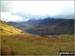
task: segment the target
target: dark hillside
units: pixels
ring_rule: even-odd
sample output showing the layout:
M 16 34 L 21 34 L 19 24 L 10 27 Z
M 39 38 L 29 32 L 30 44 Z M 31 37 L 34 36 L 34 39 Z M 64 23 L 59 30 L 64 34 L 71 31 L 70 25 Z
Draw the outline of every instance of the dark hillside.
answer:
M 18 28 L 24 31 L 34 34 L 41 34 L 46 35 L 44 34 L 48 35 L 52 35 L 63 34 L 74 34 L 74 19 L 60 19 L 48 18 L 44 18 L 46 19 L 38 20 L 33 20 L 33 19 L 26 22 L 16 23 L 16 24 L 13 22 L 7 22 L 12 25 L 13 25 L 13 26 Z

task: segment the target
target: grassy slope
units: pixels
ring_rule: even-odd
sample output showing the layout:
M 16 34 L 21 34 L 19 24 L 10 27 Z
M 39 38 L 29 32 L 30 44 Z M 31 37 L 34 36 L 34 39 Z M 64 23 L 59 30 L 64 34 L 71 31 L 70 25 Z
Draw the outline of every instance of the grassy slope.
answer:
M 2 47 L 6 47 L 10 48 L 15 51 L 16 54 L 21 55 L 19 54 L 32 55 L 50 55 L 48 54 L 53 55 L 51 54 L 55 55 L 59 53 L 58 52 L 60 49 L 64 51 L 73 51 L 74 49 L 74 41 L 72 40 L 65 40 L 52 38 L 45 37 L 47 38 L 38 36 L 30 35 L 26 35 L 25 37 L 25 34 L 21 35 L 23 34 L 19 35 L 16 35 L 12 36 L 14 35 L 8 36 L 2 36 Z M 5 41 L 4 42 L 4 40 L 5 40 Z
M 5 22 L 4 21 L 0 21 L 1 22 L 1 26 L 0 29 L 1 27 L 0 31 L 1 29 L 1 34 L 7 35 L 14 34 L 18 34 L 22 33 L 22 31 L 11 26 Z

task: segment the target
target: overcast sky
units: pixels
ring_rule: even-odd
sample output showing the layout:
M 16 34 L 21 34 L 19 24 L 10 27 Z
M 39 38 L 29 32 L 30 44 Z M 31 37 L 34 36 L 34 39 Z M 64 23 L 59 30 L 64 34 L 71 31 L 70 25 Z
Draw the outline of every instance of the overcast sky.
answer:
M 1 11 L 0 9 L 1 13 L 1 19 L 7 21 L 26 21 L 32 18 L 38 18 L 43 19 L 41 18 L 48 17 L 61 18 L 65 18 L 74 19 L 74 1 L 1 1 Z

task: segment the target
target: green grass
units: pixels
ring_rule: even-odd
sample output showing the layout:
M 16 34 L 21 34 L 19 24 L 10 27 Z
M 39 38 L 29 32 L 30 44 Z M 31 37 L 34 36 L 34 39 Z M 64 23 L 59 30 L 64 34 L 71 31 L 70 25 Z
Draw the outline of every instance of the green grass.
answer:
M 74 40 L 74 35 L 50 35 L 46 37 L 49 37 L 52 38 L 50 37 L 58 39 L 70 40 Z
M 13 51 L 17 54 L 15 55 L 22 55 L 20 54 L 27 55 L 57 55 L 60 48 L 62 51 L 73 51 L 74 49 L 74 41 L 72 40 L 59 40 L 58 38 L 58 40 L 50 38 L 46 38 L 38 36 L 33 36 L 31 35 L 27 36 L 23 35 L 13 36 L 4 36 L 4 34 L 1 38 L 1 43 L 2 47 L 7 47 L 13 50 L 15 50 Z M 70 36 L 70 35 L 69 34 L 69 36 Z M 4 40 L 5 40 L 5 41 L 4 42 Z

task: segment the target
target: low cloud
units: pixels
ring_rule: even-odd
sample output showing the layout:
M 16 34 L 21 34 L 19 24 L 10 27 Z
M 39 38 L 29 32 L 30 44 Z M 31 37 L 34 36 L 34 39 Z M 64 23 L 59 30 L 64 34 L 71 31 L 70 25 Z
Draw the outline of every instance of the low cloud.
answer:
M 19 17 L 21 16 L 13 15 L 9 12 L 1 12 L 1 18 L 2 20 L 13 21 L 24 21 L 25 18 Z M 26 18 L 25 22 L 27 20 Z

